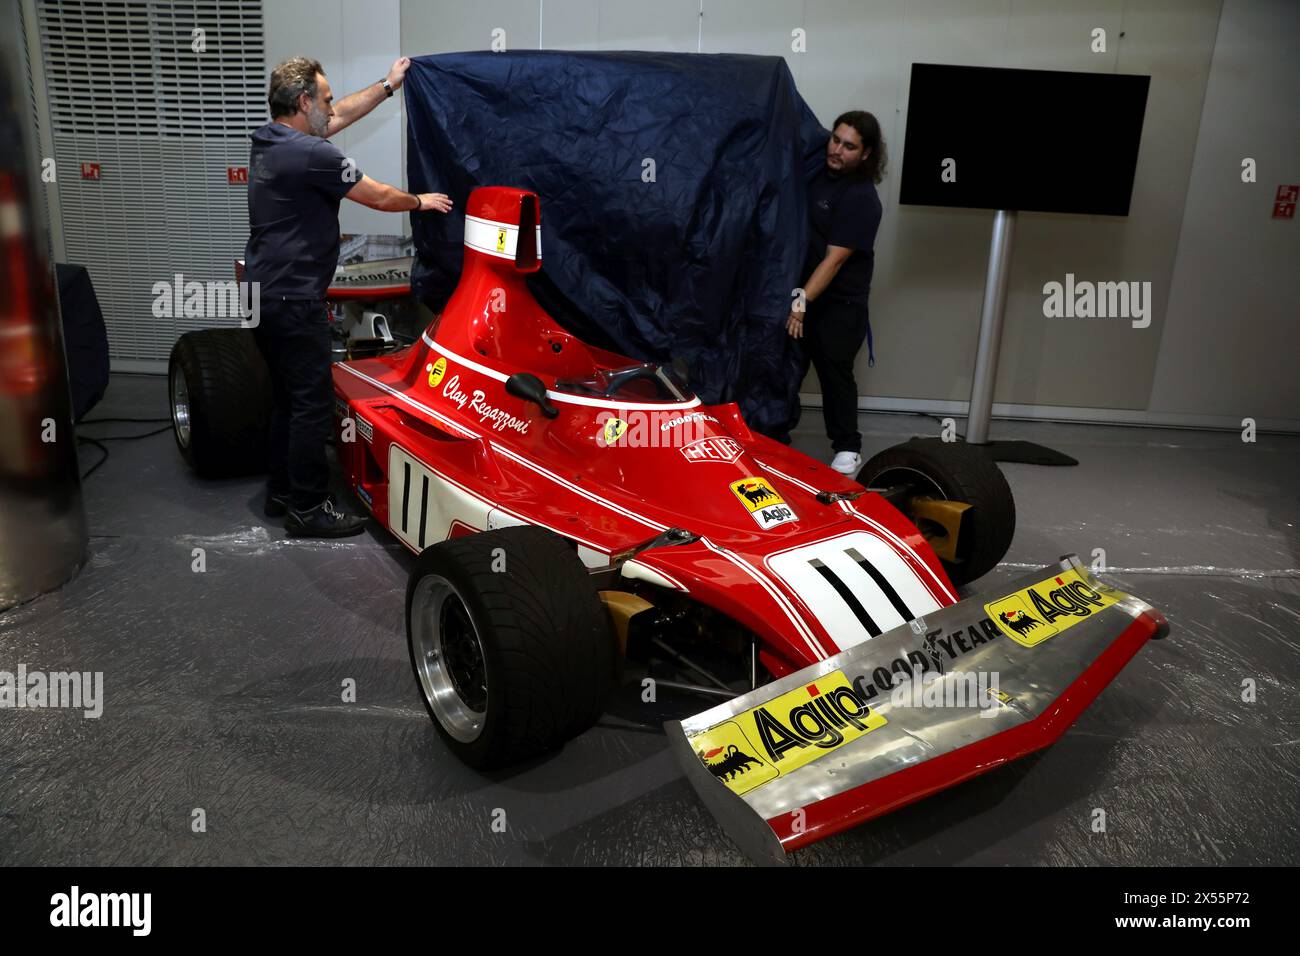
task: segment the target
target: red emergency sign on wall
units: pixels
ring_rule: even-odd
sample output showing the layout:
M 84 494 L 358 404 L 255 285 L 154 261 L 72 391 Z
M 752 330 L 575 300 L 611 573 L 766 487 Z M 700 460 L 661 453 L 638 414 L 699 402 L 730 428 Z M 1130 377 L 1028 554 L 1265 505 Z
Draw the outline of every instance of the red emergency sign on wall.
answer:
M 81 162 L 80 167 L 82 181 L 83 180 L 101 181 L 101 166 L 99 163 Z
M 1300 185 L 1293 184 L 1289 185 L 1278 185 L 1272 217 L 1276 219 L 1294 219 L 1295 215 L 1297 202 L 1300 198 Z
M 245 166 L 227 167 L 228 184 L 247 184 L 248 180 L 248 168 Z

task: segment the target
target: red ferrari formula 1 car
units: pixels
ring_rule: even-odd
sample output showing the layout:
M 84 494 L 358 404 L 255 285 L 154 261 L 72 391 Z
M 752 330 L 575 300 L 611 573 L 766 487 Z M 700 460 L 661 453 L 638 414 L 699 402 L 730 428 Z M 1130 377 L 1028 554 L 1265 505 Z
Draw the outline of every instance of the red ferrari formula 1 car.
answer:
M 475 768 L 499 767 L 554 749 L 598 720 L 627 660 L 667 662 L 674 672 L 661 683 L 711 696 L 716 706 L 666 727 L 687 774 L 732 838 L 755 859 L 768 860 L 1044 747 L 1061 734 L 1147 640 L 1168 631 L 1163 617 L 1144 603 L 1099 581 L 1072 555 L 1050 563 L 999 593 L 960 600 L 955 586 L 987 572 L 1007 550 L 1015 522 L 1010 490 L 996 466 L 975 447 L 919 438 L 875 455 L 855 480 L 749 429 L 735 404 L 705 406 L 669 367 L 634 361 L 584 344 L 544 314 L 524 283 L 543 257 L 538 197 L 514 188 L 475 189 L 467 204 L 464 272 L 448 305 L 412 345 L 334 364 L 338 456 L 351 487 L 377 520 L 417 555 L 406 592 L 408 641 L 414 673 L 432 719 L 452 751 Z M 179 341 L 171 375 L 185 379 L 184 450 L 194 462 L 197 436 L 222 434 L 204 418 L 203 381 L 185 370 L 199 364 L 186 337 Z

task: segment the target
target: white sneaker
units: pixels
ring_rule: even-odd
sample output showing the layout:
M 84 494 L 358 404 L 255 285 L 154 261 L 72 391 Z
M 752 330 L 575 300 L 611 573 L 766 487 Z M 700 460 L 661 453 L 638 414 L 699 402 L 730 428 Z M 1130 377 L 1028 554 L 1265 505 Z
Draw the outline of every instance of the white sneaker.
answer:
M 831 467 L 838 472 L 850 477 L 855 476 L 862 466 L 863 460 L 860 454 L 847 451 L 842 451 L 837 453 L 831 463 Z

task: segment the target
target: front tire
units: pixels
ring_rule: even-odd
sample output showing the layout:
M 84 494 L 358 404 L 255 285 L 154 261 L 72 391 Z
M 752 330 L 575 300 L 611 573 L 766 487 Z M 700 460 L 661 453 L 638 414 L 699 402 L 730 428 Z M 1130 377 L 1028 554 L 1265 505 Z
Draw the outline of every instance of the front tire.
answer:
M 497 769 L 552 750 L 591 727 L 605 710 L 617 674 L 617 644 L 603 605 L 571 544 L 539 526 L 520 526 L 484 532 L 432 545 L 419 555 L 409 578 L 406 599 L 408 645 L 411 662 L 425 706 L 448 747 L 466 764 L 479 769 Z
M 869 460 L 858 473 L 856 480 L 865 487 L 880 488 L 908 486 L 908 494 L 895 504 L 928 537 L 926 524 L 918 521 L 910 506 L 915 498 L 924 496 L 970 504 L 970 508 L 962 515 L 954 559 L 940 558 L 953 584 L 960 585 L 977 579 L 997 565 L 1007 551 L 1014 536 L 1016 521 L 1014 499 L 1005 477 L 992 459 L 981 449 L 961 441 L 947 442 L 937 438 L 917 438 L 882 451 Z

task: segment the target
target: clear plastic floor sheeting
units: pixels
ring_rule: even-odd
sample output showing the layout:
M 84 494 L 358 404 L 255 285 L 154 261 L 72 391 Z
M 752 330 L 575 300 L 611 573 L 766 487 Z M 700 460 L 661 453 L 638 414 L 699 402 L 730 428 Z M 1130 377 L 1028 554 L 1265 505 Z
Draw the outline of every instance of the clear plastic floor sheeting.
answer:
M 702 709 L 703 701 L 677 695 L 644 705 L 635 686 L 624 689 L 599 725 L 550 758 L 505 773 L 483 776 L 460 765 L 442 746 L 421 704 L 408 664 L 402 616 L 409 553 L 378 528 L 345 542 L 290 541 L 262 513 L 259 481 L 200 482 L 185 469 L 167 432 L 138 442 L 109 442 L 112 458 L 85 483 L 92 552 L 83 572 L 62 589 L 0 615 L 0 670 L 103 672 L 100 717 L 65 708 L 0 709 L 0 861 L 10 864 L 726 864 L 743 862 L 686 783 L 666 748 L 660 721 Z M 1300 438 L 1262 435 L 1253 445 L 1230 433 L 994 422 L 994 437 L 1039 440 L 1079 458 L 1077 469 L 1004 465 L 1020 511 L 1017 536 L 1004 564 L 975 586 L 982 592 L 1072 550 L 1090 563 L 1102 548 L 1112 580 L 1165 611 L 1173 633 L 1145 648 L 1057 745 L 1042 753 L 809 848 L 793 857 L 794 864 L 1295 864 L 1300 861 L 1300 502 Z M 93 418 L 166 414 L 164 379 L 117 375 Z M 937 434 L 939 424 L 927 418 L 881 415 L 863 417 L 868 453 L 914 434 Z M 796 444 L 820 454 L 820 414 L 810 409 Z M 102 423 L 81 429 L 94 436 L 132 434 L 158 426 Z M 100 456 L 87 448 L 83 469 Z

